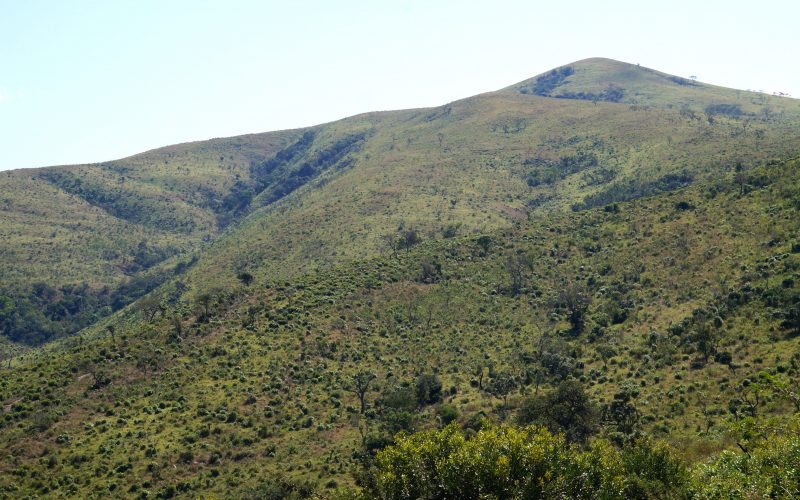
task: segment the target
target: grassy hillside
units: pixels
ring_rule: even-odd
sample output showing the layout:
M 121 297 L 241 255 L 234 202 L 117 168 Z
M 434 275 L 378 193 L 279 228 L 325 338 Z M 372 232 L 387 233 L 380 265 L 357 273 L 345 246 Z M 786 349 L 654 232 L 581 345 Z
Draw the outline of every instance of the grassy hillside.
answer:
M 270 133 L 173 146 L 109 163 L 8 172 L 0 176 L 4 197 L 0 229 L 4 238 L 0 268 L 5 278 L 0 295 L 16 314 L 0 319 L 5 337 L 30 345 L 72 333 L 124 306 L 173 275 L 188 271 L 186 280 L 194 294 L 204 291 L 191 285 L 232 286 L 243 271 L 262 278 L 290 277 L 315 269 L 377 255 L 404 230 L 413 229 L 428 238 L 505 227 L 532 214 L 587 208 L 666 191 L 797 151 L 800 108 L 797 101 L 709 86 L 612 60 L 592 59 L 575 63 L 506 89 L 431 109 L 366 114 L 305 130 Z M 189 254 L 227 228 L 222 238 L 201 254 L 195 270 Z M 619 99 L 586 98 L 611 85 L 622 92 Z M 45 310 L 52 301 L 62 305 Z
M 503 230 L 425 241 L 391 254 L 279 281 L 261 281 L 221 290 L 192 302 L 179 299 L 173 286 L 159 290 L 167 311 L 149 319 L 145 311 L 132 309 L 114 321 L 114 335 L 99 329 L 12 364 L 3 374 L 2 487 L 10 495 L 31 492 L 79 495 L 169 493 L 243 495 L 279 477 L 288 484 L 309 483 L 320 491 L 351 483 L 371 451 L 386 445 L 396 431 L 430 428 L 452 419 L 467 427 L 479 427 L 481 419 L 514 421 L 529 398 L 548 393 L 565 379 L 578 381 L 598 408 L 608 408 L 625 392 L 636 410 L 633 429 L 671 442 L 685 460 L 700 460 L 747 438 L 738 431 L 751 415 L 788 416 L 794 407 L 779 389 L 780 383 L 796 381 L 800 202 L 798 161 L 760 165 L 738 178 L 734 172 L 718 180 L 602 209 L 535 216 Z M 617 422 L 603 419 L 602 432 L 625 439 Z M 370 380 L 361 407 L 358 381 Z
M 739 105 L 741 115 L 755 117 L 769 117 L 792 108 L 791 100 L 776 99 L 765 94 L 725 88 L 707 84 L 694 80 L 664 73 L 637 65 L 603 58 L 594 58 L 578 61 L 508 87 L 505 91 L 553 97 L 611 102 L 671 109 L 688 109 L 705 116 L 706 107 L 723 104 Z M 710 108 L 711 114 L 724 114 L 725 108 Z
M 360 115 L 325 127 L 325 131 L 336 130 L 339 134 L 367 133 L 360 151 L 352 153 L 352 167 L 324 178 L 253 214 L 219 240 L 202 257 L 189 282 L 230 286 L 242 269 L 261 277 L 290 277 L 309 270 L 377 255 L 404 230 L 413 229 L 428 238 L 441 238 L 444 233 L 464 234 L 509 226 L 532 215 L 582 209 L 653 194 L 750 168 L 770 158 L 783 158 L 800 147 L 800 104 L 796 100 L 772 97 L 697 84 L 688 88 L 644 68 L 606 60 L 589 60 L 571 64 L 580 80 L 567 85 L 586 85 L 600 78 L 655 93 L 675 103 L 673 107 L 544 97 L 506 89 L 427 110 Z M 714 115 L 710 123 L 703 109 L 723 102 L 741 107 L 745 116 Z M 756 114 L 758 109 L 772 109 L 768 117 Z M 763 101 L 759 108 L 752 101 Z
M 791 424 L 797 405 L 800 316 L 800 102 L 716 87 L 609 60 L 590 58 L 510 87 L 436 108 L 365 114 L 306 129 L 179 145 L 96 166 L 57 167 L 0 174 L 3 189 L 0 320 L 5 333 L 0 379 L 0 496 L 122 497 L 332 495 L 339 488 L 376 496 L 389 458 L 438 433 L 395 443 L 398 432 L 433 430 L 454 422 L 463 434 L 507 432 L 494 424 L 542 424 L 579 447 L 588 439 L 622 461 L 646 434 L 686 466 L 686 484 L 721 484 L 748 467 L 766 467 L 778 448 L 736 455 L 729 450 L 753 450 Z M 547 412 L 566 393 L 582 411 Z M 595 451 L 574 448 L 574 460 L 584 463 Z M 582 414 L 583 421 L 564 422 L 561 413 Z M 26 344 L 57 338 L 33 350 Z
M 181 256 L 211 239 L 230 218 L 223 203 L 239 182 L 249 182 L 252 164 L 264 161 L 301 135 L 301 131 L 288 131 L 172 146 L 109 163 L 11 171 L 0 173 L 0 233 L 3 243 L 0 247 L 0 300 L 15 313 L 0 316 L 0 331 L 8 338 L 22 344 L 34 344 L 77 331 L 144 294 L 184 267 L 188 261 Z

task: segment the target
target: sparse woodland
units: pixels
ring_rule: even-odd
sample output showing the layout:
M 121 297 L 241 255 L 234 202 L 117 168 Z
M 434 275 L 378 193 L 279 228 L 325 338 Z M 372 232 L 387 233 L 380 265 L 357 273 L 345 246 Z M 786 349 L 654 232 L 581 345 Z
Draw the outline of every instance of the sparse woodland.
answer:
M 421 498 L 743 498 L 800 496 L 800 344 L 800 104 L 793 100 L 723 89 L 608 60 L 578 62 L 509 88 L 433 109 L 366 114 L 310 129 L 175 146 L 106 164 L 0 173 L 0 271 L 0 498 L 52 497 Z

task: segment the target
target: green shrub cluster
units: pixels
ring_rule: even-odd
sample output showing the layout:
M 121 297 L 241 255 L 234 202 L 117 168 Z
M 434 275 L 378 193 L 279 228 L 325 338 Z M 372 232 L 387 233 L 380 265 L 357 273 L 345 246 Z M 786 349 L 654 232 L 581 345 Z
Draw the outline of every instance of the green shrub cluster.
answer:
M 519 428 L 503 425 L 486 427 L 471 436 L 452 424 L 440 430 L 426 431 L 401 438 L 397 444 L 379 452 L 376 461 L 376 480 L 371 496 L 391 499 L 559 498 L 623 498 L 655 496 L 673 498 L 689 491 L 689 473 L 665 446 L 642 440 L 620 450 L 606 441 L 596 440 L 584 448 L 568 445 L 564 437 L 537 426 Z

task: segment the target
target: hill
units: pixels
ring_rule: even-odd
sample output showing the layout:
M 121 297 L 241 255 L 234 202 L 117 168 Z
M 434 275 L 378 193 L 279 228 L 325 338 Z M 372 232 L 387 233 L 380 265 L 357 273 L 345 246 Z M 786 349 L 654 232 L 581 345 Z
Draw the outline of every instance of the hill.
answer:
M 0 214 L 0 274 L 4 277 L 0 286 L 0 301 L 6 309 L 14 309 L 14 315 L 0 316 L 0 330 L 6 338 L 23 345 L 32 345 L 73 333 L 129 303 L 157 286 L 188 264 L 180 257 L 214 237 L 235 211 L 226 198 L 240 183 L 249 179 L 251 164 L 269 157 L 300 135 L 300 131 L 272 133 L 173 146 L 108 163 L 10 171 L 0 174 L 1 209 Z
M 175 146 L 104 164 L 8 172 L 0 176 L 4 191 L 2 275 L 6 277 L 0 295 L 19 312 L 0 321 L 6 338 L 28 345 L 70 334 L 115 311 L 194 263 L 191 256 L 205 242 L 217 239 L 185 281 L 230 286 L 243 271 L 263 277 L 285 276 L 373 255 L 404 227 L 429 235 L 506 227 L 527 214 L 592 207 L 675 188 L 734 169 L 745 169 L 769 158 L 783 158 L 796 149 L 800 107 L 795 100 L 714 87 L 611 60 L 589 58 L 506 89 L 430 109 L 365 114 L 309 129 L 238 137 Z M 585 98 L 610 85 L 622 91 L 619 102 Z M 536 94 L 536 85 L 553 89 Z M 46 304 L 61 304 L 43 313 Z
M 7 495 L 122 496 L 251 496 L 315 490 L 327 497 L 336 487 L 358 484 L 369 492 L 374 454 L 394 442 L 396 432 L 430 429 L 451 421 L 474 431 L 492 421 L 544 423 L 573 437 L 578 427 L 549 420 L 540 401 L 573 382 L 586 397 L 586 436 L 600 435 L 624 447 L 645 434 L 669 442 L 687 464 L 768 437 L 797 410 L 790 389 L 797 379 L 800 178 L 797 154 L 800 128 L 798 102 L 682 81 L 647 69 L 607 60 L 582 60 L 508 88 L 432 109 L 365 114 L 309 129 L 165 148 L 122 163 L 18 172 L 5 176 L 34 189 L 50 189 L 49 200 L 86 201 L 98 242 L 79 255 L 86 267 L 59 273 L 63 254 L 41 251 L 33 260 L 41 269 L 17 280 L 22 288 L 42 279 L 65 285 L 95 274 L 94 287 L 131 279 L 90 253 L 107 245 L 170 243 L 176 249 L 133 277 L 159 274 L 148 294 L 132 305 L 98 313 L 83 331 L 8 360 L 1 371 L 0 491 Z M 25 248 L 36 225 L 45 233 L 58 205 L 52 201 L 37 210 L 10 210 L 21 218 L 7 248 Z M 169 154 L 184 154 L 204 167 L 184 180 Z M 225 202 L 206 206 L 197 193 L 207 182 Z M 245 151 L 225 174 L 215 161 L 232 149 Z M 123 196 L 146 201 L 151 209 L 124 211 Z M 597 98 L 611 86 L 623 90 L 620 99 Z M 6 300 L 5 317 L 14 315 L 14 303 Z M 59 252 L 79 254 L 65 241 Z
M 771 158 L 783 158 L 797 147 L 798 102 L 768 97 L 766 106 L 779 110 L 766 121 L 751 114 L 752 100 L 763 98 L 732 90 L 694 88 L 691 104 L 677 104 L 684 97 L 685 86 L 663 79 L 660 90 L 664 98 L 677 91 L 675 107 L 662 109 L 645 104 L 593 103 L 577 99 L 555 99 L 505 90 L 456 102 L 434 110 L 367 115 L 345 120 L 338 127 L 369 131 L 363 147 L 353 155 L 355 167 L 263 209 L 216 242 L 192 271 L 196 282 L 232 285 L 240 269 L 262 277 L 289 277 L 304 271 L 372 255 L 382 250 L 404 230 L 413 229 L 428 238 L 454 232 L 464 234 L 509 226 L 519 219 L 555 211 L 583 209 L 666 191 L 737 170 L 746 169 Z M 749 114 L 740 116 L 714 115 L 711 124 L 702 110 L 721 102 L 736 103 Z M 592 61 L 574 64 L 576 74 L 594 68 Z M 649 70 L 632 67 L 636 71 L 651 75 Z M 622 82 L 613 74 L 606 78 Z

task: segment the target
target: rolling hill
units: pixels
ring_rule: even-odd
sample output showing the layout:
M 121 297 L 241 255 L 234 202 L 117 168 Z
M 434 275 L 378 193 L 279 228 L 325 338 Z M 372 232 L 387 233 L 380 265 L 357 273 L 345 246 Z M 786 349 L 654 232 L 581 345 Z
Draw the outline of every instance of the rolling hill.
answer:
M 429 109 L 369 113 L 314 127 L 173 146 L 102 164 L 15 171 L 1 174 L 0 318 L 5 356 L 0 383 L 0 494 L 68 496 L 221 496 L 332 495 L 339 486 L 357 486 L 365 495 L 377 491 L 374 454 L 395 442 L 396 432 L 430 429 L 453 421 L 473 433 L 493 421 L 530 423 L 524 410 L 569 382 L 579 384 L 597 418 L 588 430 L 623 447 L 646 435 L 669 442 L 689 464 L 731 448 L 757 446 L 790 421 L 795 409 L 789 388 L 797 379 L 799 304 L 800 102 L 713 86 L 608 59 L 588 59 L 567 65 L 503 89 Z M 687 477 L 702 478 L 708 469 L 688 465 Z M 698 479 L 688 490 L 701 497 L 708 482 Z M 626 420 L 616 417 L 620 407 L 631 409 Z
M 589 89 L 591 81 L 610 82 L 638 97 L 637 104 L 546 98 L 508 89 L 463 100 L 433 110 L 358 116 L 335 124 L 344 130 L 367 131 L 369 138 L 354 157 L 356 167 L 267 207 L 242 223 L 242 229 L 220 239 L 207 255 L 214 255 L 214 264 L 197 266 L 203 281 L 216 282 L 234 277 L 236 269 L 248 268 L 286 275 L 348 259 L 361 258 L 380 249 L 397 228 L 411 227 L 428 236 L 439 235 L 452 225 L 464 232 L 507 227 L 517 220 L 541 213 L 594 207 L 668 190 L 790 154 L 797 147 L 798 102 L 786 99 L 766 97 L 697 84 L 690 88 L 663 77 L 652 83 L 650 70 L 604 60 L 587 60 L 573 64 L 575 77 L 594 72 L 604 76 L 581 80 Z M 675 93 L 672 107 L 656 107 L 660 101 L 646 96 L 660 92 L 660 99 Z M 742 112 L 719 115 L 714 109 L 727 104 Z M 771 109 L 768 121 L 758 114 L 763 107 Z M 228 242 L 235 241 L 235 252 Z

